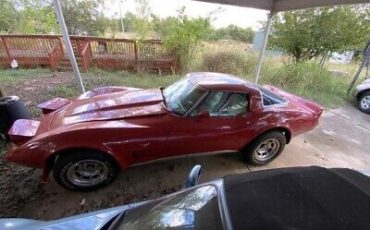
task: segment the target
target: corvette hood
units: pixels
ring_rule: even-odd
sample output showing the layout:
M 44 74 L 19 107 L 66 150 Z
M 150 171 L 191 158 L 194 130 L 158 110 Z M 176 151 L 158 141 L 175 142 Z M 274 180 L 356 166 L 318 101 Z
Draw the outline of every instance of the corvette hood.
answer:
M 163 99 L 160 89 L 153 89 L 145 90 L 139 89 L 137 90 L 127 91 L 110 93 L 86 99 L 76 99 L 55 114 L 51 127 L 56 127 L 62 125 L 85 122 L 94 121 L 112 120 L 126 118 L 140 117 L 164 113 L 163 107 L 161 103 Z

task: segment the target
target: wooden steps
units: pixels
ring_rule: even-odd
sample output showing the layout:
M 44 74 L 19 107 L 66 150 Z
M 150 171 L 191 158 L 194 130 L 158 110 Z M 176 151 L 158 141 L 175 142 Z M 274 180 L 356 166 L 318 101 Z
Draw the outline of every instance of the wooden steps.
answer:
M 70 61 L 66 56 L 65 58 L 61 59 L 58 65 L 57 70 L 57 71 L 64 72 L 70 72 L 72 71 L 72 67 Z M 76 57 L 76 59 L 78 66 L 80 70 L 80 72 L 86 72 L 83 66 L 83 61 L 81 57 Z

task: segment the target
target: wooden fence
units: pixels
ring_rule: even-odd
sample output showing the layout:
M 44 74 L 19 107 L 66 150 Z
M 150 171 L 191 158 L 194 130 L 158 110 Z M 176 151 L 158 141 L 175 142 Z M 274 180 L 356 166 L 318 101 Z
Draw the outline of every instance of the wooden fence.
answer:
M 86 71 L 91 67 L 112 70 L 145 71 L 152 72 L 177 72 L 179 69 L 179 63 L 175 55 L 167 51 L 160 40 L 148 40 L 140 41 L 124 39 L 114 39 L 95 37 L 70 36 L 70 38 L 77 61 L 81 71 Z M 47 67 L 54 71 L 57 70 L 62 70 L 65 65 L 70 66 L 69 60 L 66 56 L 64 47 L 61 36 L 55 35 L 0 35 L 0 65 L 6 68 L 10 68 L 10 63 L 15 59 L 20 67 L 35 67 L 33 66 Z

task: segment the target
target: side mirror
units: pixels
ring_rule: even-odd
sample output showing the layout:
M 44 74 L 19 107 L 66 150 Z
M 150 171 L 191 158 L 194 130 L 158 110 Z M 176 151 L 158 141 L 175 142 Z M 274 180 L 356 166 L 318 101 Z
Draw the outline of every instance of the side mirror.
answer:
M 185 184 L 185 188 L 193 187 L 194 186 L 198 184 L 201 172 L 201 165 L 196 165 L 191 169 L 190 173 L 189 173 Z

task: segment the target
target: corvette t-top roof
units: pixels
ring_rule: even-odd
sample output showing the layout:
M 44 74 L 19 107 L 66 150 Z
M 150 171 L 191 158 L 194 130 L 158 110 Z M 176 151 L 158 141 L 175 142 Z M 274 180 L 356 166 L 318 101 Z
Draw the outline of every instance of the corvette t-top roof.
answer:
M 370 178 L 358 172 L 347 169 L 329 169 L 317 167 L 310 167 L 306 168 L 292 168 L 268 170 L 224 177 L 224 183 L 228 206 L 231 216 L 232 223 L 235 230 L 244 229 L 316 229 L 369 229 L 370 223 Z
M 252 88 L 256 89 L 255 85 L 245 80 L 233 75 L 221 73 L 209 72 L 193 72 L 195 73 L 190 73 L 186 75 L 187 78 L 195 84 L 196 84 L 208 90 L 221 90 L 242 91 L 240 92 L 246 91 L 250 88 Z

